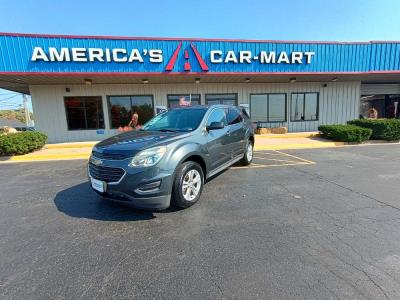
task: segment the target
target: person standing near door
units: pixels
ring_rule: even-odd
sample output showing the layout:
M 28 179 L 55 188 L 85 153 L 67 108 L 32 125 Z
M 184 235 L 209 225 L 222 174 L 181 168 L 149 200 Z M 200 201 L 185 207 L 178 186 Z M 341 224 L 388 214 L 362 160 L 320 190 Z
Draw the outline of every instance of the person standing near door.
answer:
M 377 119 L 378 117 L 378 111 L 374 108 L 370 108 L 368 111 L 368 118 L 371 119 Z
M 130 127 L 134 130 L 140 129 L 142 127 L 139 124 L 139 117 L 137 113 L 135 112 L 132 116 L 132 118 L 128 125 Z
M 190 101 L 186 100 L 185 96 L 181 96 L 179 99 L 179 106 L 189 106 L 191 105 L 190 100 L 188 100 Z

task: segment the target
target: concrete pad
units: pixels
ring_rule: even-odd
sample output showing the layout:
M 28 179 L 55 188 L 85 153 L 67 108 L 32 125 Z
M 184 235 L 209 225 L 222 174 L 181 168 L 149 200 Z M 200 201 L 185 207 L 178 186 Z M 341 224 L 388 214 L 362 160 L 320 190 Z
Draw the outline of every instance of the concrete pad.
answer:
M 258 134 L 254 136 L 257 138 L 300 138 L 306 138 L 319 137 L 320 135 L 321 134 L 317 131 L 318 132 L 298 132 L 282 134 Z
M 309 137 L 301 137 L 283 138 L 285 139 L 277 138 L 258 138 L 256 135 L 255 140 L 255 150 L 276 150 L 299 149 L 322 148 L 343 146 L 346 143 L 340 142 L 335 142 L 321 138 L 315 137 L 307 138 Z
M 19 155 L 7 157 L 4 157 L 0 163 L 24 162 L 41 161 L 63 160 L 78 159 L 88 159 L 90 155 L 92 148 L 87 146 L 86 148 L 62 148 L 48 149 L 44 148 L 35 152 L 24 155 Z

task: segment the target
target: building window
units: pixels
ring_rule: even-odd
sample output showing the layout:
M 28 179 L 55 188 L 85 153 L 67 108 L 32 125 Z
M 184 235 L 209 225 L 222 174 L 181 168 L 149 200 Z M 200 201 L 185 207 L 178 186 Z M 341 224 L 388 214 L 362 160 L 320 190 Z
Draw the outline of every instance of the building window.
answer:
M 319 93 L 292 93 L 291 98 L 291 121 L 318 121 L 319 99 Z
M 211 105 L 219 104 L 232 105 L 237 105 L 237 94 L 206 94 L 205 96 L 206 104 Z
M 286 122 L 286 94 L 250 94 L 250 115 L 253 122 Z
M 69 131 L 70 130 L 77 130 L 100 129 L 104 129 L 104 117 L 102 103 L 102 98 L 100 95 L 95 97 L 65 97 L 64 99 L 67 121 Z
M 377 118 L 393 118 L 400 119 L 400 94 L 375 94 L 377 95 L 371 94 L 373 95 L 362 95 L 361 99 L 360 108 L 360 116 L 367 118 L 371 118 L 377 112 Z
M 200 99 L 200 94 L 168 94 L 167 97 L 168 108 L 172 108 L 180 106 L 179 105 L 179 99 L 183 97 L 184 97 L 186 101 L 190 101 L 191 103 L 191 105 L 199 105 L 201 104 Z
M 134 95 L 132 96 L 108 96 L 108 103 L 110 114 L 111 128 L 115 129 L 116 128 L 128 126 L 131 120 L 134 113 L 137 113 L 139 118 L 138 121 L 140 125 L 144 124 L 148 121 L 154 116 L 153 101 L 153 95 Z

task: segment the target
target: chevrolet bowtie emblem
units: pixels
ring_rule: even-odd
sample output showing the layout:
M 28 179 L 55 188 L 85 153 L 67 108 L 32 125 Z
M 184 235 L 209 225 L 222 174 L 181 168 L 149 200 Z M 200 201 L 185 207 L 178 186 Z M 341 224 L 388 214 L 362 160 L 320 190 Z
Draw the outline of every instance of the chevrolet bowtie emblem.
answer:
M 97 166 L 99 166 L 103 164 L 103 161 L 99 159 L 93 158 L 92 156 L 91 161 L 91 163 Z

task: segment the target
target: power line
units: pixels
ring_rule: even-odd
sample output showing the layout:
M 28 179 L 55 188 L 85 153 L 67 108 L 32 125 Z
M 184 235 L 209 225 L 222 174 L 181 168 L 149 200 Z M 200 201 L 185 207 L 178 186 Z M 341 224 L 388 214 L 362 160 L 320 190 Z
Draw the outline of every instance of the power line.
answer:
M 1 106 L 5 106 L 9 105 L 20 106 L 22 107 L 22 104 L 15 103 L 11 102 L 3 102 L 5 103 L 0 103 Z
M 1 102 L 0 101 L 0 105 L 5 105 L 9 104 L 18 105 L 22 106 L 22 103 L 18 103 L 8 100 L 7 101 Z
M 16 97 L 20 95 L 18 94 L 15 95 L 7 98 L 1 99 L 0 100 L 1 101 L 3 101 L 11 99 Z
M 0 94 L 0 96 L 4 95 L 13 94 L 17 94 L 19 93 L 11 92 L 7 92 L 9 93 L 4 93 Z
M 22 105 L 10 103 L 6 103 L 4 104 L 0 104 L 0 108 L 3 108 L 4 110 L 4 107 L 13 107 L 17 109 L 22 108 Z
M 19 110 L 19 108 L 10 106 L 6 106 L 8 107 L 0 108 L 0 112 L 8 111 L 12 111 Z

